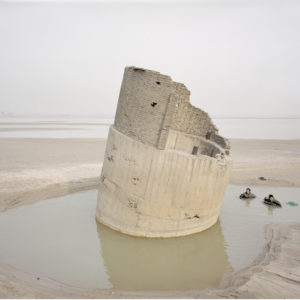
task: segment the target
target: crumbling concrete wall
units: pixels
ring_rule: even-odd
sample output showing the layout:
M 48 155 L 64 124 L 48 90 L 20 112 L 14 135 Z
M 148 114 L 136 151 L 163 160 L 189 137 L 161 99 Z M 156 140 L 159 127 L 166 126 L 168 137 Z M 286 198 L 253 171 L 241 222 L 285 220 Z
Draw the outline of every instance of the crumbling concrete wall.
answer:
M 230 175 L 232 161 L 230 154 L 228 141 L 219 135 L 217 130 L 207 113 L 191 105 L 189 101 L 190 92 L 183 84 L 174 82 L 170 78 L 157 72 L 133 67 L 129 67 L 125 69 L 114 125 L 110 128 L 102 171 L 97 206 L 96 219 L 112 228 L 131 235 L 151 237 L 168 237 L 185 235 L 201 231 L 211 226 L 217 221 L 222 201 Z
M 171 122 L 172 114 L 172 109 L 169 105 L 170 101 L 170 97 L 174 90 L 174 86 L 170 77 L 156 72 L 128 66 L 125 70 L 122 84 L 115 118 L 114 127 L 124 134 L 148 145 L 164 149 L 166 138 L 163 128 L 168 127 Z M 162 135 L 163 142 L 159 141 Z
M 190 104 L 190 93 L 183 84 L 175 83 L 176 88 L 175 93 L 177 99 L 176 103 L 176 107 L 173 118 L 171 126 L 172 129 L 176 130 L 190 134 L 200 136 L 205 136 L 208 132 L 217 134 L 218 130 L 207 113 L 200 109 L 195 107 Z
M 170 130 L 166 147 L 168 149 L 176 150 L 195 155 L 204 155 L 212 157 L 217 157 L 215 156 L 225 151 L 217 143 L 207 140 L 203 137 L 188 134 L 178 131 Z
M 190 91 L 186 88 L 184 84 L 175 82 L 168 76 L 156 72 L 134 67 L 127 67 L 125 70 L 118 103 L 114 126 L 121 132 L 128 136 L 148 145 L 156 147 L 160 149 L 165 149 L 169 128 L 193 135 L 205 137 L 209 133 L 211 139 L 222 146 L 229 144 L 225 139 L 218 135 L 218 130 L 207 113 L 200 109 L 195 107 L 190 104 Z

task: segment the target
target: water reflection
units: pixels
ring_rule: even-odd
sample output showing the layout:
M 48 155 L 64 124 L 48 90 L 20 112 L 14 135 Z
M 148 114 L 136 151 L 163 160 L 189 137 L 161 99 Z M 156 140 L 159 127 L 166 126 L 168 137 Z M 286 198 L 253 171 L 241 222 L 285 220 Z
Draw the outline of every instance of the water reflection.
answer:
M 201 233 L 179 238 L 160 239 L 138 238 L 122 234 L 98 223 L 98 231 L 104 263 L 111 282 L 115 288 L 126 289 L 177 289 L 200 288 L 217 286 L 221 280 L 224 273 L 232 269 L 229 263 L 227 255 L 224 246 L 224 239 L 219 221 L 218 221 L 215 226 Z
M 242 201 L 244 202 L 246 207 L 250 207 L 251 201 L 254 199 L 243 199 Z
M 274 208 L 270 206 L 267 206 L 268 214 L 268 215 L 272 216 L 273 214 L 273 210 Z

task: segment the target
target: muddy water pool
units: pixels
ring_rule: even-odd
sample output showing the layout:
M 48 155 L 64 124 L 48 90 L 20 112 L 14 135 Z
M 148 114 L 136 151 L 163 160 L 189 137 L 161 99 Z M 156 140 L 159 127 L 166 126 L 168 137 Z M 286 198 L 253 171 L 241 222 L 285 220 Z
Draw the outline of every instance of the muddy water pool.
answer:
M 273 222 L 300 221 L 300 192 L 300 188 L 266 187 L 252 187 L 252 191 L 258 196 L 253 200 L 241 200 L 237 197 L 246 187 L 235 185 L 228 185 L 219 220 L 213 227 L 203 232 L 180 238 L 158 239 L 137 238 L 121 234 L 95 222 L 95 212 L 98 190 L 91 190 L 38 202 L 34 204 L 19 207 L 0 213 L 0 262 L 39 276 L 45 276 L 72 285 L 88 288 L 147 289 L 184 289 L 216 287 L 226 273 L 238 270 L 250 264 L 262 249 L 264 238 L 264 225 Z M 282 202 L 283 208 L 272 208 L 261 203 L 264 196 L 271 193 Z M 289 200 L 296 202 L 299 206 L 292 207 L 286 204 Z

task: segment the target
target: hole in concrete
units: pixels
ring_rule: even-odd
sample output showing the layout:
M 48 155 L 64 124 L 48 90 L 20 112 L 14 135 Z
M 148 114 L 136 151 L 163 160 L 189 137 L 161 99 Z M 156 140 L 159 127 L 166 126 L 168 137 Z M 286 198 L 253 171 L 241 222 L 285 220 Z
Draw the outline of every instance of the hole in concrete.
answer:
M 154 107 L 158 104 L 156 102 L 152 102 L 151 105 L 153 107 Z
M 192 155 L 197 155 L 199 147 L 195 146 L 194 146 L 192 151 Z
M 135 71 L 140 71 L 144 72 L 145 70 L 146 69 L 136 67 L 132 69 Z
M 133 177 L 132 180 L 132 184 L 135 185 L 136 185 L 139 180 L 139 178 L 135 177 Z
M 107 157 L 108 160 L 112 162 L 114 161 L 114 159 L 113 155 L 111 155 Z
M 129 199 L 128 202 L 129 207 L 132 208 L 137 208 L 137 202 L 135 200 L 131 199 Z
M 158 81 L 155 82 L 157 83 L 155 84 L 160 85 L 160 82 Z
M 206 140 L 207 138 L 209 140 L 211 137 L 211 132 L 207 132 L 206 136 Z

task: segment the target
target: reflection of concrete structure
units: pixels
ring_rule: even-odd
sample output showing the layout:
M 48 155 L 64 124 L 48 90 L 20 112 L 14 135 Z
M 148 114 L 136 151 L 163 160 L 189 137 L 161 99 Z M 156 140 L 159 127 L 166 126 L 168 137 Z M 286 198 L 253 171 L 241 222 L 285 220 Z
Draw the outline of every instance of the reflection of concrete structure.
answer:
M 102 255 L 109 279 L 114 288 L 121 289 L 171 289 L 169 290 L 180 289 L 205 288 L 218 286 L 224 274 L 232 269 L 229 263 L 224 244 L 224 239 L 219 221 L 213 227 L 200 234 L 171 239 L 155 239 L 139 238 L 121 234 L 102 225 L 98 225 L 98 231 L 101 247 L 101 251 Z
M 183 84 L 172 81 L 170 77 L 153 71 L 132 67 L 127 67 L 125 71 L 114 124 L 110 129 L 101 177 L 101 192 L 98 199 L 97 214 L 97 219 L 112 228 L 131 235 L 153 237 L 168 237 L 186 235 L 204 230 L 213 225 L 217 220 L 222 201 L 229 178 L 231 167 L 231 160 L 228 141 L 222 137 L 218 135 L 218 131 L 207 114 L 203 111 L 192 106 L 189 101 L 190 93 Z

